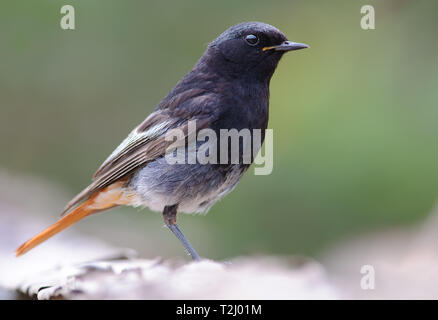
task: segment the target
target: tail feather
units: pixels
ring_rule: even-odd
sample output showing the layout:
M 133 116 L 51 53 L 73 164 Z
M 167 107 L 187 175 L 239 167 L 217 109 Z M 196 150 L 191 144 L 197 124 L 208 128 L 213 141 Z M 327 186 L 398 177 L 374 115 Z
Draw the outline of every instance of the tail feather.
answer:
M 87 208 L 89 204 L 88 201 L 86 201 L 67 215 L 62 218 L 39 234 L 29 240 L 20 246 L 16 251 L 16 255 L 17 257 L 25 253 L 39 244 L 58 233 L 72 225 L 80 220 L 93 213 L 96 210 Z
M 120 183 L 117 182 L 101 191 L 91 196 L 91 197 L 55 223 L 37 235 L 21 245 L 16 251 L 16 257 L 20 256 L 51 237 L 91 214 L 117 206 L 121 204 L 127 204 L 122 198 L 123 194 L 123 190 Z

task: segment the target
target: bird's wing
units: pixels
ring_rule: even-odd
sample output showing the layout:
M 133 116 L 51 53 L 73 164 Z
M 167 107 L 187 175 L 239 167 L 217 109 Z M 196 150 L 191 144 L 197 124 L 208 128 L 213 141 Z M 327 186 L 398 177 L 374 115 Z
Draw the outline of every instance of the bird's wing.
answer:
M 201 99 L 198 97 L 188 101 L 192 104 L 201 103 L 189 111 L 185 108 L 179 110 L 177 106 L 170 108 L 157 109 L 129 134 L 128 136 L 101 165 L 94 175 L 92 183 L 69 202 L 64 209 L 62 214 L 66 213 L 83 201 L 87 199 L 96 192 L 127 176 L 132 173 L 140 167 L 170 151 L 168 147 L 175 142 L 166 138 L 166 133 L 172 129 L 180 129 L 184 134 L 183 141 L 190 135 L 195 133 L 204 128 L 208 127 L 214 118 L 212 113 L 207 111 L 206 105 L 210 99 L 205 97 Z M 196 120 L 196 132 L 189 132 L 188 120 Z
M 109 170 L 117 163 L 126 156 L 131 154 L 143 146 L 159 137 L 171 127 L 176 127 L 177 119 L 169 118 L 165 111 L 155 111 L 150 115 L 126 137 L 123 141 L 100 166 L 93 176 L 93 180 L 97 179 Z

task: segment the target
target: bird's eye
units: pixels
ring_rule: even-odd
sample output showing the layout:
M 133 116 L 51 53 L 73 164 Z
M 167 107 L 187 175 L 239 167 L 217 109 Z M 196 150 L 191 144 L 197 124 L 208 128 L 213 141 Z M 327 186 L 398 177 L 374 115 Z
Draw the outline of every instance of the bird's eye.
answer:
M 259 42 L 259 38 L 256 36 L 252 34 L 248 34 L 250 35 L 246 35 L 245 39 L 248 44 L 252 46 L 256 46 Z

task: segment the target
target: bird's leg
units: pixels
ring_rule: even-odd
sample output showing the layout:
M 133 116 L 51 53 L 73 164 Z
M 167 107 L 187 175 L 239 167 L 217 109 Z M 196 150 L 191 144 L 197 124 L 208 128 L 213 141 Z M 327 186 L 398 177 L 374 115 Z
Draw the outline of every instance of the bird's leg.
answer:
M 184 235 L 181 230 L 176 223 L 177 209 L 178 205 L 173 205 L 171 206 L 165 206 L 163 212 L 163 218 L 166 225 L 178 239 L 182 244 L 187 252 L 193 260 L 201 260 L 200 256 L 198 255 Z

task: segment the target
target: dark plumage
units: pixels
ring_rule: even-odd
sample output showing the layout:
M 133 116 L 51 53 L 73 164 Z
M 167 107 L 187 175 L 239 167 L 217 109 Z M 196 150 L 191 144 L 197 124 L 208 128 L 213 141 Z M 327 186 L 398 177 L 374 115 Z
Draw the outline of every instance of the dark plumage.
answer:
M 268 121 L 269 91 L 269 83 L 279 61 L 285 52 L 309 47 L 307 45 L 291 42 L 277 29 L 267 24 L 256 22 L 247 22 L 231 27 L 210 43 L 203 55 L 191 71 L 182 78 L 155 109 L 125 140 L 108 158 L 95 173 L 91 184 L 66 205 L 64 213 L 70 212 L 56 224 L 19 248 L 17 253 L 21 254 L 77 220 L 72 218 L 86 216 L 94 212 L 120 205 L 146 206 L 153 210 L 161 211 L 167 225 L 183 243 L 193 257 L 198 258 L 196 253 L 187 242 L 176 224 L 176 210 L 189 213 L 206 211 L 217 201 L 233 189 L 250 164 L 241 162 L 243 154 L 239 154 L 240 163 L 214 164 L 169 164 L 164 157 L 171 143 L 164 138 L 171 129 L 182 129 L 187 139 L 188 133 L 188 121 L 196 119 L 197 131 L 207 128 L 215 131 L 218 135 L 221 129 L 255 129 L 262 129 L 262 141 Z

